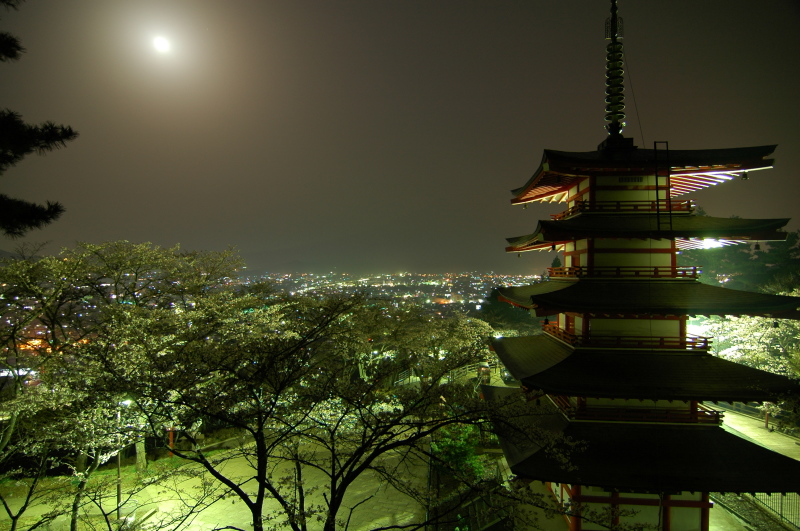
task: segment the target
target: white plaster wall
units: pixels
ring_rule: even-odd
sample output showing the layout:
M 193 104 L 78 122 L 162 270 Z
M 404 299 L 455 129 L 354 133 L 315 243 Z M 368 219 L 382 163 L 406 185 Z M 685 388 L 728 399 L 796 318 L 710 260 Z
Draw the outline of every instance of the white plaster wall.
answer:
M 601 319 L 595 318 L 591 320 L 591 336 L 615 336 L 619 335 L 634 336 L 665 337 L 679 337 L 680 331 L 680 321 L 674 320 L 625 319 Z

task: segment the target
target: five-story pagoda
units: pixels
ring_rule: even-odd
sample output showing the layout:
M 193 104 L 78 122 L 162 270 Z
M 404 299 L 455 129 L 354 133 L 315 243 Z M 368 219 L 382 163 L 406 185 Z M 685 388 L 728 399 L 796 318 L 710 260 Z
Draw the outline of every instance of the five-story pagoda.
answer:
M 565 468 L 543 451 L 506 448 L 509 467 L 516 476 L 545 482 L 558 500 L 571 506 L 636 510 L 634 520 L 658 525 L 663 530 L 708 530 L 711 492 L 796 492 L 800 463 L 726 432 L 719 411 L 702 403 L 774 401 L 798 390 L 795 381 L 727 361 L 709 354 L 710 339 L 687 334 L 689 316 L 744 315 L 800 319 L 798 298 L 737 291 L 699 283 L 697 268 L 678 268 L 675 255 L 682 249 L 760 241 L 783 240 L 787 219 L 739 219 L 696 216 L 692 201 L 683 199 L 684 194 L 771 167 L 774 146 L 678 151 L 661 142 L 642 150 L 621 134 L 624 119 L 623 66 L 616 0 L 612 0 L 611 18 L 607 22 L 606 114 L 608 137 L 594 152 L 545 151 L 539 168 L 525 185 L 513 191 L 512 203 L 564 202 L 566 210 L 541 222 L 531 234 L 509 239 L 508 253 L 544 250 L 563 251 L 564 267 L 552 268 L 549 282 L 499 289 L 501 299 L 545 317 L 544 335 L 496 339 L 494 350 L 531 399 L 547 400 L 559 409 L 562 434 L 586 443 L 586 450 L 573 456 L 573 468 Z M 567 517 L 571 530 L 603 528 L 583 522 L 577 510 Z

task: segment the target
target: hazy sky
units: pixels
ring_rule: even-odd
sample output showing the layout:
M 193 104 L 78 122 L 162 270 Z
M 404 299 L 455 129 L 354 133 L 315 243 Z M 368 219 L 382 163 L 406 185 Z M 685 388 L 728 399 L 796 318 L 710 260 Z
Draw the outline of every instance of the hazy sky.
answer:
M 610 8 L 607 0 L 279 0 L 29 0 L 16 12 L 2 13 L 1 28 L 18 36 L 28 51 L 19 63 L 0 64 L 0 106 L 20 112 L 28 122 L 52 121 L 72 125 L 81 137 L 63 150 L 27 159 L 1 177 L 0 191 L 35 202 L 59 201 L 68 209 L 60 220 L 20 241 L 47 242 L 49 251 L 81 241 L 127 240 L 214 250 L 236 246 L 252 271 L 454 271 L 539 272 L 554 258 L 554 253 L 505 254 L 505 238 L 532 232 L 538 220 L 563 209 L 563 205 L 511 207 L 509 190 L 524 184 L 540 162 L 543 149 L 590 151 L 604 139 L 604 22 Z M 800 229 L 798 170 L 800 165 L 800 5 L 797 1 L 707 0 L 677 1 L 620 0 L 625 36 L 628 125 L 623 134 L 650 148 L 654 140 L 668 140 L 672 149 L 699 149 L 778 144 L 776 169 L 752 173 L 750 180 L 732 182 L 692 195 L 711 216 L 794 217 L 789 229 Z M 152 44 L 157 35 L 170 40 L 171 52 L 159 53 Z M 4 240 L 0 248 L 11 250 L 19 242 Z

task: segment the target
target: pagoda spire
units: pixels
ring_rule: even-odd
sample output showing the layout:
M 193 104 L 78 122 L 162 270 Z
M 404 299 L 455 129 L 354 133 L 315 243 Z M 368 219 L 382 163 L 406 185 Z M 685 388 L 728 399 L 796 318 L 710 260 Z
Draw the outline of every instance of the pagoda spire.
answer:
M 622 38 L 622 18 L 617 16 L 617 0 L 611 0 L 611 18 L 606 20 L 606 38 L 611 40 L 606 49 L 606 74 L 605 121 L 610 122 L 606 126 L 609 135 L 613 137 L 620 137 L 625 117 L 624 92 L 623 45 L 618 39 Z

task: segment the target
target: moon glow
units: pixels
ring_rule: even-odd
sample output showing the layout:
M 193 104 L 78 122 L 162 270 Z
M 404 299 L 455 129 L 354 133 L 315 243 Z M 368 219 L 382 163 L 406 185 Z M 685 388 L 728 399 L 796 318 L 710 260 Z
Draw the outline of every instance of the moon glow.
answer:
M 156 51 L 160 53 L 165 53 L 169 52 L 171 48 L 171 44 L 165 37 L 159 36 L 153 39 L 153 45 Z

